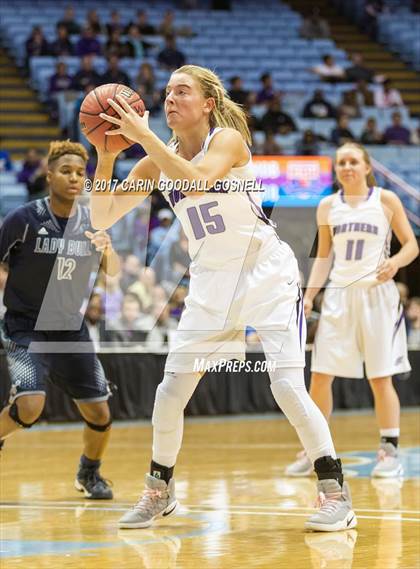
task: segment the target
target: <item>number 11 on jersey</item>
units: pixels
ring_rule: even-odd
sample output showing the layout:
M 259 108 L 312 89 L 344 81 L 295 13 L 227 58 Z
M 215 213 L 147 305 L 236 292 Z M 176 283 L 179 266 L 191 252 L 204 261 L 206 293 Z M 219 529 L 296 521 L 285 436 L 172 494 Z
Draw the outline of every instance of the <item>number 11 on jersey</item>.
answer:
M 360 239 L 358 240 L 348 240 L 347 243 L 345 260 L 359 260 L 362 258 L 365 239 Z

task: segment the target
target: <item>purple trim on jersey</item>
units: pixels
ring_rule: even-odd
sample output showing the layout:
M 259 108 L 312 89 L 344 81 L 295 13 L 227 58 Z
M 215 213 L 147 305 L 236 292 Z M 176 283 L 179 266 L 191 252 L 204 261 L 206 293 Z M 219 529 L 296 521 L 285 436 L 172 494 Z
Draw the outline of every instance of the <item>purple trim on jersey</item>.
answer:
M 296 326 L 297 326 L 299 330 L 299 334 L 300 346 L 302 350 L 302 340 L 303 318 L 303 312 L 304 314 L 303 305 L 303 300 L 301 290 L 299 286 L 298 287 L 299 295 L 296 304 Z
M 339 190 L 339 194 L 342 202 L 346 204 L 347 203 L 344 198 L 344 190 L 340 189 L 342 190 Z M 365 201 L 368 201 L 372 194 L 374 189 L 374 187 L 370 187 Z
M 265 223 L 270 226 L 274 228 L 277 226 L 266 216 L 261 207 L 257 204 L 255 202 L 252 198 L 249 192 L 246 192 L 246 194 L 251 203 L 251 208 L 257 217 Z
M 402 322 L 404 319 L 404 311 L 402 305 L 401 308 L 401 313 L 396 323 L 395 324 L 394 329 L 392 342 L 394 342 L 396 335 L 400 327 Z

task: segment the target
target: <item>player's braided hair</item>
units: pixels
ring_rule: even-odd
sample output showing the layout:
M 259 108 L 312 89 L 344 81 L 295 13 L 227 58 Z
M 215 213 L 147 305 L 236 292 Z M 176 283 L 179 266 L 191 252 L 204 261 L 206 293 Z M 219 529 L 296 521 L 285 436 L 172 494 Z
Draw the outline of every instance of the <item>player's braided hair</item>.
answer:
M 67 154 L 71 154 L 76 155 L 81 157 L 86 164 L 89 158 L 88 154 L 85 148 L 82 144 L 78 143 L 72 142 L 68 139 L 63 141 L 53 141 L 50 143 L 49 150 L 47 158 L 48 162 L 48 165 L 57 160 L 62 156 Z
M 191 65 L 185 65 L 175 71 L 175 73 L 186 73 L 195 79 L 199 85 L 205 98 L 213 98 L 215 102 L 214 107 L 210 115 L 210 127 L 232 128 L 238 131 L 249 145 L 252 143 L 251 136 L 248 126 L 246 113 L 241 106 L 231 100 L 219 77 L 215 73 L 208 69 L 199 66 Z
M 373 172 L 373 168 L 369 154 L 364 146 L 356 142 L 346 142 L 337 149 L 337 151 L 349 146 L 357 149 L 362 152 L 365 163 L 370 167 L 370 171 L 367 175 L 366 180 L 368 187 L 372 187 L 377 186 L 377 182 Z

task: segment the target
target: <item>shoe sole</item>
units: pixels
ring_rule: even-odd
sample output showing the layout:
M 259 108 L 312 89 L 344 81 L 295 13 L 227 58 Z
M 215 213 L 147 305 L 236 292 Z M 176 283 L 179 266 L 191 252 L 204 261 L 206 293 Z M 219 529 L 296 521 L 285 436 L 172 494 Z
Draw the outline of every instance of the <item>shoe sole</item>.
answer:
M 383 472 L 379 471 L 379 472 L 372 471 L 371 476 L 371 477 L 376 478 L 395 478 L 402 477 L 404 473 L 403 465 L 399 465 L 397 469 L 393 471 L 389 472 Z
M 349 511 L 345 519 L 335 523 L 336 524 L 325 524 L 307 521 L 305 524 L 305 529 L 311 531 L 330 532 L 343 531 L 355 528 L 357 525 L 357 519 L 353 511 Z
M 127 522 L 118 522 L 118 529 L 139 529 L 146 528 L 150 527 L 155 520 L 159 518 L 164 518 L 169 517 L 177 513 L 180 507 L 179 501 L 175 500 L 175 506 L 173 501 L 166 509 L 152 517 L 149 521 L 143 522 L 137 522 L 133 523 Z
M 113 499 L 113 495 L 111 492 L 111 496 L 107 497 L 95 497 L 76 479 L 74 483 L 75 489 L 80 492 L 84 492 L 85 498 L 93 500 L 106 500 Z

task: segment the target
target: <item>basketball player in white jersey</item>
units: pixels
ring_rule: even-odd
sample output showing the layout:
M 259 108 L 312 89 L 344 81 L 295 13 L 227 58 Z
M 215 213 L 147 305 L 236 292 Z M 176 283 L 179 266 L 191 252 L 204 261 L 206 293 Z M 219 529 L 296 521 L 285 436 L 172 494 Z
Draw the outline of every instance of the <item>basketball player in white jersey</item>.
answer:
M 393 192 L 376 187 L 369 156 L 364 147 L 356 143 L 346 143 L 337 150 L 335 167 L 337 177 L 342 189 L 338 193 L 323 199 L 317 210 L 318 236 L 318 249 L 304 298 L 305 314 L 310 314 L 315 296 L 325 284 L 332 265 L 323 300 L 321 315 L 312 354 L 310 395 L 328 420 L 333 409 L 332 384 L 335 376 L 354 378 L 364 378 L 363 363 L 373 393 L 376 414 L 380 432 L 380 446 L 377 462 L 372 472 L 373 477 L 395 477 L 404 474 L 397 450 L 400 427 L 400 403 L 392 382 L 392 375 L 410 371 L 403 312 L 398 291 L 393 279 L 398 269 L 407 265 L 418 256 L 418 245 L 400 200 Z M 293 476 L 308 476 L 312 470 L 308 454 L 301 452 L 294 463 L 287 467 L 286 474 Z M 390 241 L 393 230 L 402 247 L 397 254 L 390 258 Z
M 356 526 L 348 488 L 343 479 L 340 460 L 336 457 L 327 422 L 306 391 L 304 380 L 305 325 L 300 292 L 297 262 L 289 246 L 279 240 L 272 226 L 261 210 L 249 149 L 250 135 L 243 110 L 229 99 L 218 77 L 207 69 L 188 64 L 173 73 L 167 87 L 165 109 L 168 125 L 175 135 L 168 147 L 149 129 L 147 115 L 141 118 L 119 97 L 119 104 L 108 100 L 119 115 L 102 117 L 117 126 L 109 135 L 121 134 L 141 144 L 148 155 L 137 164 L 129 175 L 129 180 L 148 180 L 165 185 L 163 193 L 180 221 L 189 241 L 189 252 L 192 259 L 190 288 L 175 340 L 167 359 L 163 380 L 157 390 L 153 414 L 153 452 L 150 473 L 146 475 L 146 490 L 134 508 L 123 516 L 119 523 L 120 528 L 142 528 L 150 526 L 155 518 L 169 516 L 178 509 L 173 478 L 174 467 L 182 442 L 184 409 L 203 374 L 194 370 L 194 360 L 216 362 L 221 359 L 244 358 L 244 330 L 248 323 L 258 331 L 268 360 L 276 361 L 276 370 L 270 374 L 272 394 L 297 432 L 314 465 L 319 481 L 319 490 L 325 499 L 317 512 L 305 523 L 308 529 L 327 531 L 346 529 Z M 150 192 L 126 194 L 121 187 L 118 193 L 92 195 L 92 220 L 95 227 L 108 227 L 141 202 Z M 95 180 L 111 179 L 115 157 L 99 149 Z M 238 181 L 247 182 L 248 192 L 231 186 Z M 173 182 L 187 183 L 183 191 L 173 190 Z

